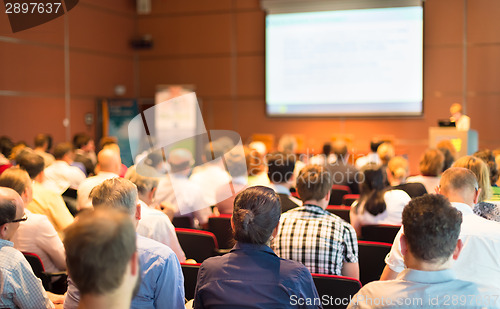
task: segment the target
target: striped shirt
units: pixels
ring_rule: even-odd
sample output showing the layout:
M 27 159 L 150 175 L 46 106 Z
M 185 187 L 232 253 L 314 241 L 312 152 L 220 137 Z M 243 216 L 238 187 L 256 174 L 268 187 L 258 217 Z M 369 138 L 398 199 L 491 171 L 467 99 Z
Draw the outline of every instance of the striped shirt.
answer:
M 332 214 L 318 206 L 308 204 L 291 210 L 282 214 L 279 226 L 279 231 L 277 237 L 273 240 L 272 247 L 276 254 L 282 258 L 294 260 L 303 263 L 312 273 L 342 275 L 341 271 L 344 262 L 353 263 L 358 263 L 358 247 L 356 234 L 352 226 L 347 223 L 337 216 Z
M 45 291 L 40 280 L 34 274 L 31 267 L 21 252 L 13 248 L 13 243 L 7 240 L 0 239 L 0 308 L 28 308 L 32 309 L 43 308 L 54 308 Z

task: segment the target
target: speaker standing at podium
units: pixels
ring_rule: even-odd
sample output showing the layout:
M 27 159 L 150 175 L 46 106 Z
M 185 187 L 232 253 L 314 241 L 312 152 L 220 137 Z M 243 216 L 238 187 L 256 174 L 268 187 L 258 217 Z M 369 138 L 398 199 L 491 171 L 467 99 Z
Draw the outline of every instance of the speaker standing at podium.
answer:
M 470 128 L 470 118 L 467 116 L 462 114 L 462 108 L 461 104 L 457 103 L 454 103 L 450 108 L 450 115 L 451 113 L 450 121 L 455 122 L 455 127 L 456 125 L 457 130 L 464 131 L 468 131 Z

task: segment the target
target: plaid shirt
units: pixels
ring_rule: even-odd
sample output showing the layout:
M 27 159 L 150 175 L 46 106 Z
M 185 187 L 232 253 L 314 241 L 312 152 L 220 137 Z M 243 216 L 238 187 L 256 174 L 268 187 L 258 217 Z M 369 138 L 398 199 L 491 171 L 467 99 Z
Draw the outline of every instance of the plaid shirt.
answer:
M 319 207 L 314 205 L 306 204 L 307 205 L 290 210 L 282 215 L 279 226 L 279 231 L 277 236 L 272 243 L 272 247 L 276 254 L 282 258 L 294 260 L 303 263 L 312 273 L 341 275 L 342 266 L 344 262 L 354 263 L 358 263 L 358 247 L 356 235 L 353 227 L 338 217 Z

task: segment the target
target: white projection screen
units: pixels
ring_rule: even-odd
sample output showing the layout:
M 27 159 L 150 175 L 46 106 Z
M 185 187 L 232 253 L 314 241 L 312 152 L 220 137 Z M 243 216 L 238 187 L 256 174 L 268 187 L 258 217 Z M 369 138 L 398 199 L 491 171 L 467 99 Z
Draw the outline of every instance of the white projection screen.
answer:
M 307 6 L 305 1 L 292 1 L 269 0 L 261 2 L 267 11 L 266 22 L 266 64 L 265 68 L 266 86 L 266 111 L 269 116 L 286 117 L 297 116 L 364 117 L 376 116 L 420 116 L 423 112 L 423 8 L 421 2 L 400 0 L 394 1 L 373 0 L 365 1 L 311 1 Z

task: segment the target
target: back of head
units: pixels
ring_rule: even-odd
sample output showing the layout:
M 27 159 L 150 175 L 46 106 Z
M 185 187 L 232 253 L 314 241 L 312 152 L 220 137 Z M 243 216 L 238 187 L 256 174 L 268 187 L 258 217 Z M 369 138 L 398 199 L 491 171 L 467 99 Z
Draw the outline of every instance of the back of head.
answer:
M 388 167 L 391 173 L 396 179 L 400 180 L 406 178 L 406 177 L 408 173 L 408 162 L 404 157 L 400 156 L 396 156 L 391 159 L 388 164 Z
M 427 176 L 438 176 L 443 169 L 444 161 L 444 156 L 439 150 L 435 149 L 429 149 L 425 151 L 419 164 L 419 168 L 422 175 Z
M 171 151 L 168 156 L 168 163 L 170 164 L 171 170 L 174 173 L 184 171 L 191 167 L 194 163 L 193 155 L 192 154 L 188 149 L 182 148 L 178 148 Z
M 79 149 L 83 147 L 89 143 L 91 139 L 91 137 L 85 133 L 78 133 L 74 135 L 73 140 L 73 145 L 75 149 Z
M 270 188 L 262 186 L 254 186 L 244 190 L 237 195 L 234 202 L 233 218 L 234 232 L 234 239 L 240 242 L 256 244 L 261 245 L 266 244 L 279 221 L 281 213 L 281 207 L 280 200 L 277 194 Z
M 144 176 L 136 170 L 136 166 L 131 166 L 127 171 L 124 178 L 132 182 L 137 188 L 139 195 L 144 195 L 150 193 L 153 189 L 157 188 L 159 182 L 158 178 Z M 148 166 L 144 166 L 143 169 L 151 168 Z M 154 171 L 149 173 L 145 173 L 145 175 L 148 175 Z
M 377 152 L 377 153 L 381 160 L 383 165 L 387 165 L 389 161 L 395 154 L 394 146 L 390 143 L 384 142 L 378 147 Z
M 473 156 L 465 156 L 458 159 L 453 165 L 453 167 L 458 167 L 465 168 L 471 171 L 475 174 L 479 188 L 481 188 L 481 192 L 479 196 L 479 201 L 481 202 L 487 200 L 491 197 L 491 192 L 489 172 L 488 168 L 485 162 L 482 160 Z
M 342 140 L 338 140 L 334 142 L 332 146 L 333 153 L 338 157 L 336 158 L 341 158 L 345 160 L 348 153 L 348 151 L 347 144 Z
M 7 159 L 10 156 L 12 149 L 14 146 L 14 144 L 10 138 L 6 136 L 1 136 L 0 139 L 0 153 L 4 155 Z
M 246 160 L 245 156 L 242 154 L 241 147 L 237 147 L 234 151 L 230 151 L 228 152 L 224 155 L 227 167 L 228 170 L 232 177 L 242 177 L 247 175 L 247 171 Z
M 27 171 L 31 179 L 35 179 L 44 169 L 45 166 L 43 157 L 37 154 L 30 150 L 24 150 L 16 157 L 16 161 L 18 166 Z
M 13 189 L 4 187 L 0 187 L 0 226 L 12 221 L 15 220 L 18 203 L 22 203 L 19 195 Z
M 326 143 L 324 143 L 322 149 L 322 154 L 326 155 L 324 156 L 329 156 L 332 151 L 332 145 L 328 142 Z
M 10 167 L 3 172 L 0 176 L 0 187 L 5 187 L 10 188 L 16 191 L 20 195 L 22 195 L 30 184 L 31 179 L 26 171 L 18 167 Z
M 283 134 L 279 140 L 278 145 L 278 151 L 291 154 L 295 154 L 297 150 L 298 145 L 297 140 L 295 136 L 290 134 Z
M 292 153 L 277 152 L 269 155 L 267 157 L 268 174 L 269 180 L 273 183 L 284 183 L 288 182 L 292 178 L 295 165 L 295 155 Z
M 464 198 L 464 199 L 472 201 L 475 193 L 479 188 L 477 180 L 475 174 L 470 170 L 465 168 L 459 167 L 452 167 L 445 171 L 442 175 L 440 181 L 440 189 L 441 193 L 448 197 L 452 195 L 458 195 Z
M 69 153 L 73 150 L 73 148 L 72 144 L 65 142 L 64 143 L 60 143 L 55 146 L 54 151 L 53 153 L 56 160 L 62 160 L 65 155 Z
M 99 166 L 99 171 L 116 173 L 117 174 L 120 172 L 121 162 L 119 155 L 114 151 L 110 149 L 102 149 L 98 154 L 97 158 Z
M 116 144 L 116 146 L 118 141 L 116 137 L 112 136 L 101 137 L 100 141 L 99 146 L 100 144 L 100 149 L 103 149 L 108 146 L 115 144 Z
M 403 209 L 402 220 L 403 226 L 409 249 L 413 256 L 419 260 L 434 263 L 443 263 L 447 261 L 453 253 L 459 236 L 462 219 L 462 214 L 456 208 L 452 207 L 447 198 L 441 195 L 431 194 L 426 195 L 412 199 L 407 206 Z
M 264 160 L 265 161 L 263 154 L 262 156 L 257 150 L 256 150 L 249 147 L 244 147 L 247 170 L 249 176 L 254 176 L 259 174 L 265 170 Z
M 364 206 L 365 210 L 375 216 L 385 211 L 386 209 L 386 204 L 384 199 L 385 187 L 385 177 L 384 172 L 381 166 L 374 164 L 368 164 L 363 167 L 362 171 L 363 175 L 363 179 L 360 185 L 360 200 L 364 201 L 365 205 Z
M 40 133 L 36 135 L 34 139 L 34 147 L 36 148 L 40 148 L 46 146 L 48 146 L 49 140 L 48 136 L 45 134 Z
M 138 196 L 138 192 L 136 186 L 129 180 L 121 178 L 112 178 L 107 180 L 92 189 L 89 196 L 92 200 L 92 204 L 94 208 L 107 207 L 118 209 L 126 212 L 129 214 L 135 214 Z
M 376 140 L 372 140 L 370 143 L 370 148 L 371 152 L 376 153 L 378 148 L 383 142 L 384 141 Z
M 474 157 L 477 157 L 481 159 L 486 163 L 489 170 L 490 182 L 492 184 L 496 183 L 499 177 L 495 157 L 492 151 L 488 149 L 484 149 L 473 154 Z
M 136 250 L 136 234 L 134 225 L 129 216 L 121 211 L 110 209 L 98 209 L 85 211 L 79 215 L 77 220 L 65 230 L 64 244 L 66 252 L 66 261 L 69 273 L 82 295 L 90 294 L 101 295 L 113 292 L 122 284 L 127 266 L 133 254 Z
M 332 175 L 328 172 L 326 168 L 318 165 L 310 165 L 312 166 L 307 166 L 301 170 L 296 182 L 297 191 L 302 201 L 314 200 L 317 201 L 322 200 L 329 193 L 332 188 L 333 183 L 333 179 Z

